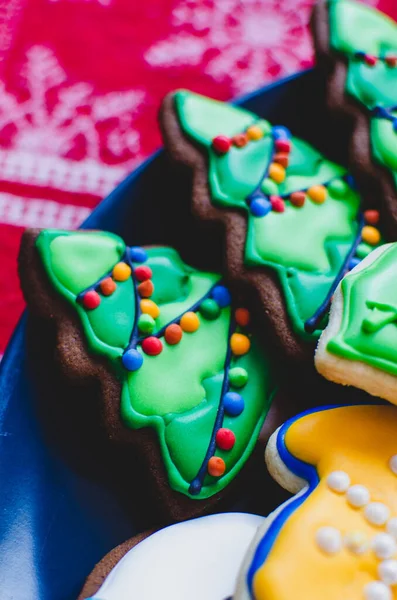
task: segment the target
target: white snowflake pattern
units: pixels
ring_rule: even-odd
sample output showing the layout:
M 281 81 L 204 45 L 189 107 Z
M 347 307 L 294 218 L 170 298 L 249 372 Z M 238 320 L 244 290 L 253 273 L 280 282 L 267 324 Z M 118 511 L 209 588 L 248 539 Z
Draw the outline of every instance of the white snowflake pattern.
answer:
M 168 68 L 203 64 L 203 71 L 217 81 L 230 83 L 232 90 L 239 92 L 256 88 L 272 76 L 282 76 L 301 68 L 302 63 L 310 62 L 312 55 L 312 47 L 307 26 L 313 0 L 285 0 L 281 3 L 277 0 L 181 0 L 171 14 L 171 23 L 173 32 L 168 38 L 152 45 L 144 56 L 150 66 Z
M 0 80 L 0 146 L 7 150 L 0 153 L 0 175 L 20 181 L 29 181 L 29 177 L 33 177 L 34 182 L 75 190 L 102 194 L 108 191 L 140 157 L 140 137 L 133 127 L 135 117 L 145 98 L 143 90 L 133 90 L 97 95 L 92 85 L 80 82 L 70 85 L 67 81 L 67 76 L 53 52 L 48 47 L 34 46 L 27 52 L 26 61 L 21 73 L 27 98 L 22 101 L 7 89 L 5 83 Z

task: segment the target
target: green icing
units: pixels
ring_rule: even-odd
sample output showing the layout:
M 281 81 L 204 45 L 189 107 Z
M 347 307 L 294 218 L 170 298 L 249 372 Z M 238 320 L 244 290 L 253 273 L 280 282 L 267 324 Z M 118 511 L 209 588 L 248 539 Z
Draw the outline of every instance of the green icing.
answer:
M 304 330 L 304 323 L 322 303 L 339 271 L 357 234 L 357 214 L 359 210 L 359 195 L 340 179 L 347 173 L 344 168 L 324 158 L 318 151 L 302 140 L 293 137 L 286 179 L 278 185 L 264 177 L 273 151 L 272 136 L 268 134 L 258 141 L 252 141 L 242 148 L 232 146 L 226 154 L 219 156 L 211 146 L 212 138 L 220 133 L 231 135 L 242 132 L 249 124 L 258 124 L 258 117 L 244 110 L 184 91 L 176 93 L 175 98 L 177 114 L 184 132 L 196 142 L 206 147 L 209 161 L 208 179 L 213 203 L 222 207 L 240 208 L 246 211 L 248 221 L 245 257 L 246 264 L 252 266 L 268 266 L 278 272 L 294 330 L 303 337 L 311 338 Z M 262 191 L 286 195 L 320 184 L 325 184 L 332 180 L 335 185 L 329 188 L 326 201 L 319 206 L 307 198 L 303 207 L 297 208 L 286 201 L 285 212 L 279 213 L 272 211 L 264 217 L 253 217 L 245 200 L 261 182 Z M 208 123 L 213 118 L 213 127 Z M 226 127 L 221 130 L 220 123 Z
M 350 0 L 330 0 L 329 5 L 330 39 L 332 48 L 345 55 L 348 63 L 348 71 L 346 85 L 347 92 L 370 110 L 378 106 L 389 108 L 397 106 L 397 68 L 388 66 L 384 60 L 378 60 L 375 66 L 368 65 L 359 58 L 355 57 L 355 52 L 362 52 L 381 58 L 390 55 L 397 56 L 397 24 L 391 19 L 375 9 Z M 381 164 L 391 170 L 393 178 L 397 184 L 397 138 L 390 121 L 372 116 L 370 127 L 371 142 L 374 158 Z
M 330 353 L 335 354 L 347 359 L 360 361 L 393 375 L 397 375 L 397 292 L 395 282 L 395 269 L 397 258 L 397 244 L 386 244 L 379 252 L 378 256 L 367 266 L 345 277 L 341 285 L 343 297 L 343 312 L 342 321 L 339 331 L 327 344 L 327 349 Z
M 143 365 L 138 371 L 130 372 L 123 368 L 121 358 L 128 345 L 135 320 L 135 289 L 131 278 L 124 282 L 117 282 L 116 291 L 110 296 L 101 296 L 101 303 L 96 309 L 87 311 L 76 299 L 77 295 L 106 275 L 124 255 L 125 245 L 119 237 L 108 233 L 44 231 L 37 238 L 36 246 L 50 282 L 54 288 L 76 311 L 81 321 L 86 341 L 92 352 L 106 357 L 121 385 L 121 414 L 124 421 L 131 428 L 153 427 L 156 431 L 171 487 L 189 496 L 189 485 L 196 476 L 207 452 L 220 400 L 228 342 L 230 318 L 230 307 L 222 308 L 218 317 L 209 321 L 199 314 L 200 328 L 195 333 L 185 333 L 178 345 L 168 345 L 162 337 L 163 351 L 157 356 L 147 356 L 137 347 L 144 357 Z M 243 466 L 252 450 L 269 407 L 273 392 L 273 385 L 267 356 L 252 338 L 250 352 L 244 356 L 232 359 L 232 366 L 244 367 L 248 374 L 248 381 L 240 392 L 244 397 L 246 407 L 239 417 L 224 417 L 223 426 L 232 429 L 237 437 L 235 445 L 231 451 L 216 451 L 226 462 L 226 474 L 222 477 L 216 478 L 206 475 L 201 493 L 193 498 L 206 498 L 223 489 Z M 170 248 L 147 248 L 148 259 L 145 264 L 152 268 L 154 288 L 152 299 L 160 307 L 160 315 L 155 322 L 156 332 L 197 303 L 219 279 L 219 275 L 197 271 L 184 263 L 177 252 Z

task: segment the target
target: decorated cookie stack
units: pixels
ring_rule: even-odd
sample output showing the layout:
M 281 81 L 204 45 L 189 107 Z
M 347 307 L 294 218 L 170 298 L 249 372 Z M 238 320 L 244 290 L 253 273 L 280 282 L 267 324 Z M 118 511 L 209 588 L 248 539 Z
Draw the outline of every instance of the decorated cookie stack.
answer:
M 112 453 L 143 464 L 154 494 L 132 478 L 124 483 L 126 495 L 147 494 L 155 514 L 162 508 L 168 522 L 185 521 L 128 540 L 103 559 L 88 578 L 78 600 L 187 600 L 397 600 L 397 407 L 397 224 L 397 24 L 377 11 L 352 0 L 319 0 L 312 19 L 319 68 L 328 79 L 329 118 L 343 119 L 351 129 L 348 165 L 340 165 L 280 123 L 273 123 L 249 111 L 181 89 L 165 97 L 160 119 L 167 154 L 192 174 L 192 187 L 184 200 L 206 236 L 224 233 L 224 259 L 219 272 L 206 271 L 190 246 L 163 247 L 153 238 L 147 247 L 127 246 L 121 238 L 109 232 L 27 231 L 24 236 L 20 256 L 20 275 L 32 322 L 38 318 L 52 330 L 51 349 L 75 389 L 83 386 L 96 401 L 96 420 Z M 289 390 L 288 421 L 277 429 L 286 416 L 276 391 L 294 366 L 314 367 L 334 384 L 332 407 L 316 396 L 314 368 L 312 393 L 297 394 Z M 229 511 L 233 500 L 257 489 L 267 470 L 276 482 L 294 495 L 278 508 L 277 488 L 268 485 L 270 516 L 227 512 L 208 516 L 220 500 Z M 342 390 L 341 384 L 357 387 L 354 404 Z M 255 460 L 266 448 L 266 467 Z M 281 351 L 282 369 L 275 369 L 274 359 Z M 187 255 L 197 258 L 190 267 L 182 258 Z M 320 406 L 313 409 L 313 395 Z

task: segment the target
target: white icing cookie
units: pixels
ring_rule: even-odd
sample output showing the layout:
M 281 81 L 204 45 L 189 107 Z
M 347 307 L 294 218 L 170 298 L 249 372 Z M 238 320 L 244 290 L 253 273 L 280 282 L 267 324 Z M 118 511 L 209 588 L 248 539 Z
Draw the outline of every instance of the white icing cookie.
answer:
M 233 594 L 237 577 L 243 558 L 258 528 L 266 519 L 255 515 L 239 513 L 224 513 L 191 520 L 165 528 L 148 537 L 128 552 L 110 573 L 92 600 L 224 600 Z

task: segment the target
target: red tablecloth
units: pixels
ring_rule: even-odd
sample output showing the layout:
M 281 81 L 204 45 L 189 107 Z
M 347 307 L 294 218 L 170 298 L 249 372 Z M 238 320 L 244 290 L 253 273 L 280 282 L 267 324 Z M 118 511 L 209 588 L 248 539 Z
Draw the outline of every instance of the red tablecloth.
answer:
M 172 88 L 185 87 L 223 99 L 251 90 L 270 80 L 309 66 L 312 60 L 312 48 L 307 26 L 312 0 L 0 0 L 0 355 L 4 349 L 23 307 L 16 271 L 16 260 L 21 231 L 27 226 L 67 228 L 77 226 L 97 203 L 132 169 L 160 144 L 156 113 L 162 97 Z M 371 2 L 397 18 L 396 0 L 379 0 Z

